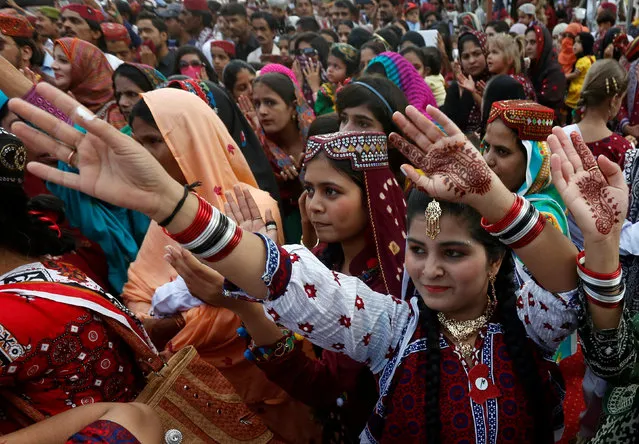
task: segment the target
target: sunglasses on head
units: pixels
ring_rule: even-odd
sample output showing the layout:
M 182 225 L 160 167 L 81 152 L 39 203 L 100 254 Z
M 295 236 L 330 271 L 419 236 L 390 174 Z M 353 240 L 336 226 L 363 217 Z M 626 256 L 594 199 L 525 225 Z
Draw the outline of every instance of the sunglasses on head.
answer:
M 312 48 L 305 48 L 301 49 L 298 49 L 296 54 L 301 56 L 303 55 L 311 57 L 316 56 L 318 54 L 316 49 Z
M 199 67 L 203 66 L 203 63 L 200 61 L 198 60 L 194 60 L 189 62 L 185 61 L 180 61 L 179 63 L 179 67 L 181 68 L 185 68 L 190 66 L 193 67 Z

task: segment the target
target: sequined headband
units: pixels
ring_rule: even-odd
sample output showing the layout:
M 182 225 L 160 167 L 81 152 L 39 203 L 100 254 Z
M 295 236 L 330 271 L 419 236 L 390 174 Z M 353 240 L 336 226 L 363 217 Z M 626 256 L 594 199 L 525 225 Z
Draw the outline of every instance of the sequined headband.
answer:
M 350 160 L 353 169 L 358 170 L 387 167 L 388 163 L 387 142 L 386 135 L 382 133 L 341 132 L 337 133 L 314 136 L 308 139 L 306 147 L 305 162 L 311 161 L 321 150 L 330 158 L 336 160 Z
M 394 112 L 393 110 L 386 99 L 374 88 L 370 85 L 366 83 L 357 81 L 350 83 L 353 85 L 360 85 L 365 87 L 370 91 L 376 95 L 385 106 L 389 112 L 391 116 L 392 116 Z

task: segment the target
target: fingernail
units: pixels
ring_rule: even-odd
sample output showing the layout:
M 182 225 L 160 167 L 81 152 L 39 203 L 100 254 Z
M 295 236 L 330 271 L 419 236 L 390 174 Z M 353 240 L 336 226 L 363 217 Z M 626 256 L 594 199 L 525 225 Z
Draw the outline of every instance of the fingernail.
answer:
M 78 106 L 76 109 L 76 113 L 78 117 L 85 121 L 92 121 L 95 117 L 96 116 L 87 109 L 82 106 Z
M 400 166 L 400 170 L 404 176 L 407 176 L 407 173 L 403 166 Z

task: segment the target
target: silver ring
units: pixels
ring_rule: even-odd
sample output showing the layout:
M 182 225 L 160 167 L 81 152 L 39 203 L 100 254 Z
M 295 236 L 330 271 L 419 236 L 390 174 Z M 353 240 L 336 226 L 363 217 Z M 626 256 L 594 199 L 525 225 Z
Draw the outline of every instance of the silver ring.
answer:
M 272 221 L 270 221 L 265 224 L 265 227 L 268 232 L 269 231 L 273 230 L 277 230 L 277 226 L 276 222 Z

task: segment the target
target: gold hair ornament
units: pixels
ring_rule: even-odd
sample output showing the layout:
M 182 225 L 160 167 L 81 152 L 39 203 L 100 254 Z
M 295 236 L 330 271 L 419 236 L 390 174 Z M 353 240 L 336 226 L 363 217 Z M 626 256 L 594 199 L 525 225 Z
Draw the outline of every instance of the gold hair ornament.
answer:
M 442 212 L 439 202 L 433 199 L 428 205 L 424 213 L 426 221 L 426 235 L 433 240 L 434 240 L 441 231 L 440 224 L 440 219 Z

